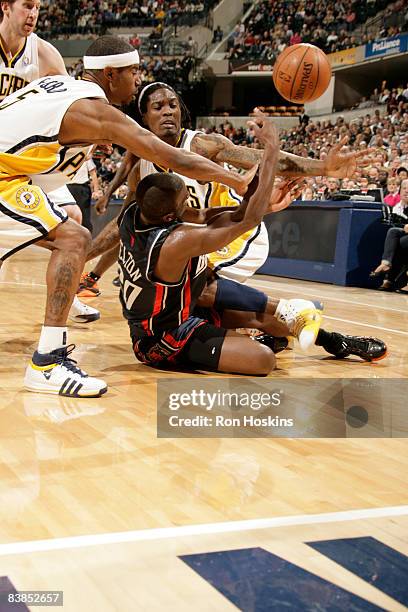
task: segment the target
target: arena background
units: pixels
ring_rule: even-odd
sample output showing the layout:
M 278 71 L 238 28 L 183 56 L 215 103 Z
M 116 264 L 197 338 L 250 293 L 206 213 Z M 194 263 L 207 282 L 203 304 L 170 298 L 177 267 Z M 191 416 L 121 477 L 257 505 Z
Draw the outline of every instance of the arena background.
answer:
M 33 307 L 42 308 L 45 298 L 44 273 L 48 255 L 34 246 L 7 262 L 0 271 L 0 518 L 0 612 L 49 609 L 26 602 L 12 604 L 5 594 L 27 591 L 64 592 L 64 611 L 203 610 L 406 610 L 408 605 L 407 575 L 408 533 L 406 422 L 408 307 L 406 291 L 408 261 L 402 262 L 397 291 L 383 294 L 369 272 L 379 264 L 396 194 L 388 187 L 408 177 L 408 4 L 406 0 L 283 1 L 197 0 L 59 0 L 43 2 L 36 32 L 59 49 L 72 76 L 82 75 L 81 59 L 91 40 L 106 32 L 122 36 L 140 51 L 144 82 L 169 82 L 186 101 L 195 128 L 223 134 L 237 144 L 260 147 L 247 123 L 255 107 L 261 107 L 279 127 L 282 149 L 323 161 L 333 143 L 348 135 L 345 151 L 367 146 L 373 148 L 366 168 L 355 177 L 341 180 L 320 177 L 308 178 L 301 199 L 284 212 L 266 218 L 271 243 L 268 261 L 250 283 L 271 295 L 320 299 L 325 303 L 325 324 L 344 333 L 381 336 L 388 344 L 389 357 L 374 365 L 353 358 L 337 361 L 314 349 L 284 351 L 271 378 L 247 381 L 234 377 L 155 371 L 135 361 L 112 281 L 114 269 L 101 282 L 102 296 L 89 302 L 101 310 L 102 320 L 89 326 L 71 325 L 70 332 L 85 369 L 103 373 L 111 390 L 103 399 L 81 400 L 26 393 L 21 388 L 25 364 L 31 356 L 41 322 Z M 220 438 L 169 437 L 157 427 L 157 392 L 184 391 L 197 384 L 207 389 L 215 388 L 286 391 L 301 425 L 298 436 L 240 438 L 232 429 Z M 288 44 L 310 42 L 327 52 L 334 75 L 323 97 L 303 107 L 288 103 L 277 94 L 271 78 L 276 57 Z M 99 151 L 94 159 L 101 188 L 105 189 L 123 159 L 123 151 L 116 146 L 111 156 Z M 128 188 L 118 189 L 105 216 L 92 215 L 94 235 L 119 211 Z

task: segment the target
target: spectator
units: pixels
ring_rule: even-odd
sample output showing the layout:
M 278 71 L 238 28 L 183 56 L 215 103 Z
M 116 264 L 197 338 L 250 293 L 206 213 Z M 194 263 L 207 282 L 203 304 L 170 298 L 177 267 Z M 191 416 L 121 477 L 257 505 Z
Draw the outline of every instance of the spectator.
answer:
M 325 190 L 324 191 L 324 199 L 328 200 L 332 200 L 333 195 L 339 191 L 340 183 L 338 179 L 329 177 L 327 180 L 327 186 Z
M 386 236 L 381 263 L 371 274 L 372 277 L 379 277 L 385 274 L 385 279 L 379 290 L 388 291 L 394 291 L 406 286 L 407 278 L 405 270 L 408 265 L 408 180 L 406 179 L 401 183 L 400 192 L 401 201 L 394 206 L 393 213 L 394 227 L 389 229 Z
M 387 182 L 387 194 L 384 199 L 384 201 L 388 206 L 393 207 L 400 202 L 400 197 L 399 192 L 398 181 L 394 178 L 389 178 Z
M 315 199 L 315 198 L 313 190 L 310 186 L 304 186 L 306 187 L 302 190 L 301 199 L 303 201 L 310 201 Z
M 402 181 L 408 178 L 408 171 L 406 167 L 405 167 L 402 166 L 397 169 L 396 174 L 399 181 Z
M 223 37 L 223 31 L 220 26 L 219 24 L 215 30 L 214 29 L 212 43 L 216 43 L 222 41 Z

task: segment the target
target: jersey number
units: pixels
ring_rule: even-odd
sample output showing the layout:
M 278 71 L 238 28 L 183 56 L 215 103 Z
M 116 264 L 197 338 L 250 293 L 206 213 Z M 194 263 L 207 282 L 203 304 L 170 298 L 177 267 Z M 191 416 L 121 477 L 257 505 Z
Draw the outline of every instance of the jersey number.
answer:
M 142 290 L 142 288 L 127 280 L 124 280 L 124 274 L 121 268 L 119 271 L 119 279 L 123 288 L 122 292 L 126 307 L 130 311 L 135 301 Z
M 196 191 L 194 187 L 190 185 L 186 185 L 189 192 L 188 205 L 188 206 L 192 208 L 199 209 L 201 208 L 200 203 L 199 197 L 197 195 Z

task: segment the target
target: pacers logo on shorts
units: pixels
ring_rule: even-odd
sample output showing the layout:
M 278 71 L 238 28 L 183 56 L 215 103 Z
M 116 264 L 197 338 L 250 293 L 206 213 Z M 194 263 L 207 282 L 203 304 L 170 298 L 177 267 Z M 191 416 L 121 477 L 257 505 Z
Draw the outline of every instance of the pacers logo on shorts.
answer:
M 220 257 L 227 258 L 231 255 L 231 251 L 228 245 L 216 251 L 217 255 Z
M 39 206 L 41 201 L 38 192 L 34 189 L 30 188 L 28 185 L 19 189 L 16 193 L 16 202 L 18 207 L 25 212 L 32 212 L 36 210 Z

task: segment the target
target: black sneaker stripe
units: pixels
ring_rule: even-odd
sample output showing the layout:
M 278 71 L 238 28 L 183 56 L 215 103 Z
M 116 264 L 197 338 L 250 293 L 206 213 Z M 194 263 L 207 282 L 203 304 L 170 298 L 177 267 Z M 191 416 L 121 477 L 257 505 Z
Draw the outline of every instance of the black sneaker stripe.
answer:
M 73 380 L 70 385 L 66 388 L 65 393 L 65 394 L 70 395 L 75 395 L 73 391 L 76 386 L 78 382 L 77 380 Z
M 64 382 L 61 387 L 59 393 L 59 394 L 63 395 L 67 386 L 71 381 L 72 380 L 71 377 L 68 377 Z
M 72 395 L 76 397 L 78 397 L 78 395 L 80 390 L 83 386 L 83 384 L 82 383 L 78 383 L 77 387 L 76 387 L 75 391 L 72 392 Z

